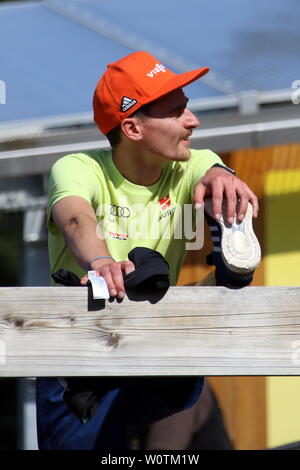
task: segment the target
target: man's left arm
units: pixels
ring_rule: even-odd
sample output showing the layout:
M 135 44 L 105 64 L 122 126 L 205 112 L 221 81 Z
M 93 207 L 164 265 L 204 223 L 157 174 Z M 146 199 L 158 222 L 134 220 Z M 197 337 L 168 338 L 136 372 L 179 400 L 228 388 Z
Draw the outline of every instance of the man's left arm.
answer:
M 233 223 L 236 212 L 237 201 L 239 200 L 239 207 L 237 215 L 237 220 L 242 221 L 246 214 L 248 202 L 252 203 L 253 209 L 253 217 L 257 217 L 259 208 L 258 203 L 258 199 L 248 186 L 241 180 L 225 168 L 218 166 L 213 166 L 208 169 L 204 176 L 197 181 L 194 188 L 194 199 L 196 208 L 202 207 L 206 197 L 211 197 L 213 204 L 213 210 L 215 218 L 219 219 L 222 213 L 222 205 L 224 198 L 227 203 L 227 219 L 229 223 Z

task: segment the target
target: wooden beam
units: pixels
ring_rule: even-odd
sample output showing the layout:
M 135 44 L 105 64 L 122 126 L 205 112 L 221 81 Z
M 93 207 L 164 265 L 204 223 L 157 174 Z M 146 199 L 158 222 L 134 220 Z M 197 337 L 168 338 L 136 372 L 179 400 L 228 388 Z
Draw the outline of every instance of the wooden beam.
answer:
M 120 303 L 92 299 L 90 289 L 83 287 L 38 287 L 0 288 L 0 376 L 13 377 L 46 376 L 96 376 L 195 375 L 300 375 L 300 287 L 250 287 L 239 290 L 231 290 L 221 287 L 196 287 L 171 287 L 162 298 L 139 298 L 129 295 Z

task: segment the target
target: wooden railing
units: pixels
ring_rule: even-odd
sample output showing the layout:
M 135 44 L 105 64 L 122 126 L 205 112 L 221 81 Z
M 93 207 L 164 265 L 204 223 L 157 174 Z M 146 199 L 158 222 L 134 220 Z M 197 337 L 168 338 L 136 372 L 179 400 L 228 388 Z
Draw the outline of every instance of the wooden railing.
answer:
M 0 288 L 0 377 L 75 376 L 215 375 L 300 375 L 300 287 L 249 287 L 238 290 L 232 290 L 221 287 L 172 287 L 161 297 L 127 297 L 121 302 L 114 301 L 94 300 L 88 287 L 34 287 Z

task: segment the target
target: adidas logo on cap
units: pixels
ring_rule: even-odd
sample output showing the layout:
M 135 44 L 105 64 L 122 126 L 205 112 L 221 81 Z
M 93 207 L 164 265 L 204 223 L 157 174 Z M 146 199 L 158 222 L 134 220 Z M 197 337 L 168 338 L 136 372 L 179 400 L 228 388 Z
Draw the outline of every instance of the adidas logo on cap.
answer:
M 125 112 L 136 104 L 137 104 L 137 101 L 135 99 L 129 98 L 125 96 L 123 96 L 121 103 L 121 111 L 124 112 Z

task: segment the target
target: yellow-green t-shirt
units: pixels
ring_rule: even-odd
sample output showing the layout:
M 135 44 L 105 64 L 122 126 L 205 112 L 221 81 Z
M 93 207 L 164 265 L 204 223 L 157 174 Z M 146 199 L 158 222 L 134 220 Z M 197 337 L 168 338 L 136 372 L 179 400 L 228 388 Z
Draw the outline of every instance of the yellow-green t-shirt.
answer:
M 48 226 L 49 233 L 48 242 L 51 273 L 63 268 L 72 271 L 80 277 L 86 274 L 76 261 L 51 216 L 52 208 L 57 201 L 65 197 L 73 195 L 80 196 L 90 203 L 97 215 L 97 236 L 104 238 L 111 256 L 117 261 L 127 260 L 129 252 L 138 245 L 156 250 L 162 254 L 169 264 L 171 286 L 176 284 L 185 254 L 187 241 L 191 242 L 195 225 L 195 212 L 193 208 L 193 192 L 196 181 L 201 178 L 210 167 L 216 163 L 222 163 L 221 159 L 210 150 L 192 150 L 190 159 L 185 162 L 170 162 L 164 166 L 162 175 L 156 183 L 150 186 L 142 186 L 134 184 L 123 177 L 114 164 L 111 150 L 99 150 L 68 155 L 58 160 L 52 168 L 49 181 Z

